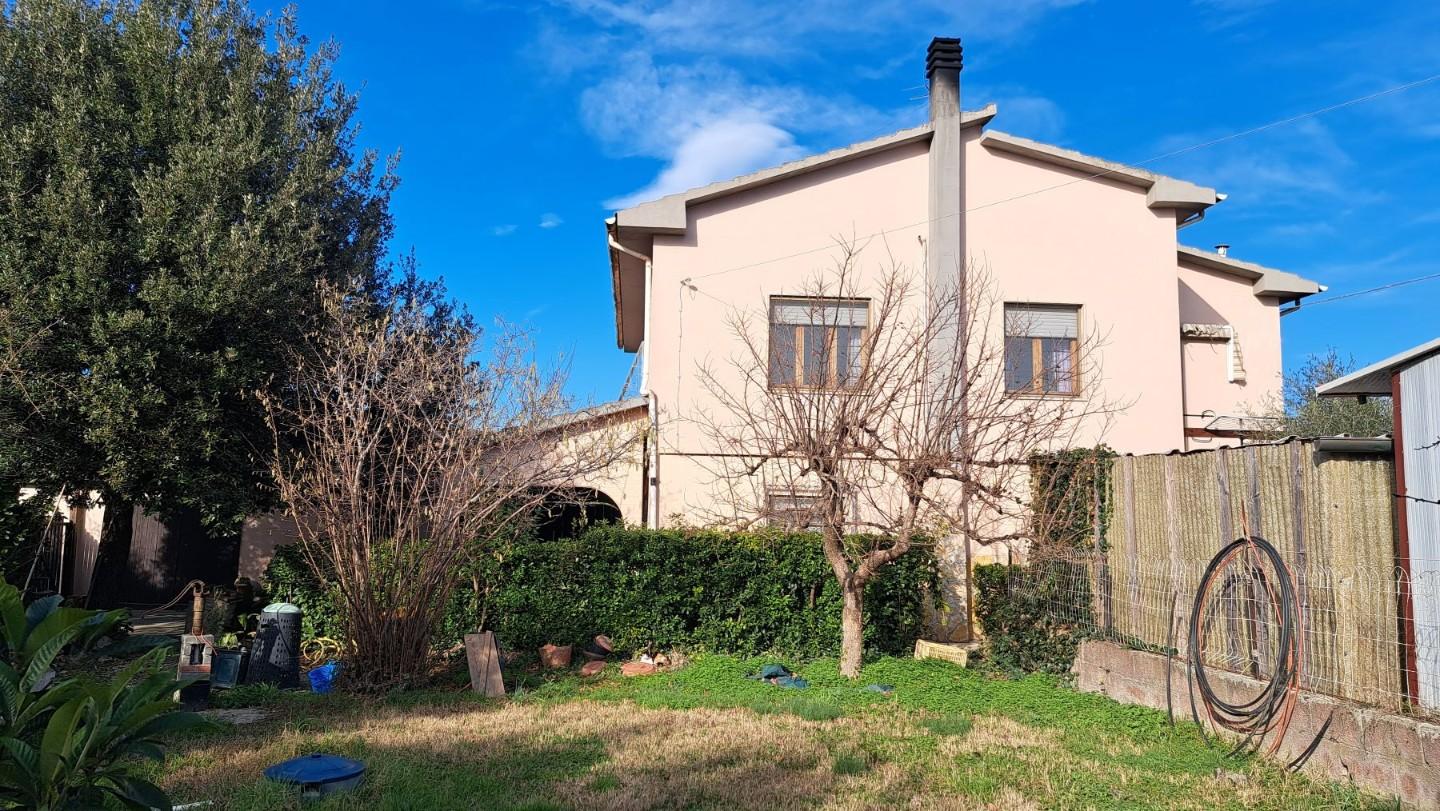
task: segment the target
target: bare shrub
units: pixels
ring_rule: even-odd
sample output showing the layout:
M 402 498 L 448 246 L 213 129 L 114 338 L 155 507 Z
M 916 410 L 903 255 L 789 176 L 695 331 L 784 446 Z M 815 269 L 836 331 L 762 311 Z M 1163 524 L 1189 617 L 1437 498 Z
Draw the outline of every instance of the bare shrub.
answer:
M 509 530 L 541 502 L 586 473 L 607 467 L 621 453 L 627 438 L 580 421 L 558 418 L 568 410 L 563 371 L 543 369 L 535 360 L 525 333 L 505 327 L 482 343 L 480 332 L 437 299 L 434 289 L 413 288 L 388 303 L 331 292 L 324 294 L 324 326 L 293 354 L 294 370 L 286 384 L 261 397 L 277 444 L 273 472 L 282 499 L 298 522 L 299 542 L 310 565 L 329 574 L 342 598 L 347 636 L 354 647 L 352 668 L 363 683 L 380 689 L 414 681 L 426 674 L 432 633 L 442 617 L 459 569 L 474 546 Z

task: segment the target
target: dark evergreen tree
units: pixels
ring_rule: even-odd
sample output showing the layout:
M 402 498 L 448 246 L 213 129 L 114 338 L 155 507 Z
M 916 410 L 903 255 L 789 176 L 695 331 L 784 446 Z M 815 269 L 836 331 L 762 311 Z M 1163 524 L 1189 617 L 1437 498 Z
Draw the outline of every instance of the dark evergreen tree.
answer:
M 114 572 L 130 555 L 130 515 L 135 504 L 162 517 L 193 510 L 213 530 L 233 530 L 245 515 L 273 504 L 265 450 L 271 441 L 254 392 L 285 371 L 285 349 L 311 330 L 318 313 L 317 282 L 368 291 L 383 284 L 394 174 L 371 154 L 354 151 L 356 98 L 333 79 L 334 46 L 308 47 L 289 12 L 277 19 L 255 17 L 243 3 L 211 0 L 13 0 L 0 4 L 0 335 L 9 371 L 0 377 L 0 481 L 39 485 L 48 492 L 99 493 L 107 509 L 91 605 L 113 600 Z

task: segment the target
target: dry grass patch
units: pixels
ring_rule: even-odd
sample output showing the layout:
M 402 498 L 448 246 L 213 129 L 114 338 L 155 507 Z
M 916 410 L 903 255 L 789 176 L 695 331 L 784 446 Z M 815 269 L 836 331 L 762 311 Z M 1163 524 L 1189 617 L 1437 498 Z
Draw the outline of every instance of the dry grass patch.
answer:
M 800 807 L 829 791 L 833 784 L 827 747 L 808 729 L 815 723 L 784 716 L 760 716 L 745 710 L 644 710 L 629 704 L 565 705 L 584 713 L 569 729 L 596 736 L 605 743 L 606 761 L 586 773 L 554 785 L 551 796 L 567 805 L 611 811 L 632 811 L 660 807 L 686 807 L 702 804 L 735 808 Z M 597 782 L 595 774 L 609 776 Z
M 252 811 L 300 807 L 291 794 L 260 779 L 263 767 L 303 753 L 324 751 L 364 760 L 370 768 L 364 787 L 351 797 L 306 807 L 305 811 L 362 808 L 488 809 L 522 811 L 569 809 L 813 809 L 867 811 L 871 809 L 1214 808 L 1387 807 L 1348 790 L 1282 774 L 1271 763 L 1232 761 L 1205 747 L 1193 730 L 1168 727 L 1162 715 L 1069 691 L 1040 680 L 1002 681 L 928 662 L 882 660 L 871 678 L 898 685 L 892 696 L 879 697 L 813 663 L 805 671 L 813 686 L 801 696 L 744 678 L 755 663 L 723 657 L 700 657 L 683 671 L 638 679 L 557 680 L 514 701 L 481 703 L 461 693 L 414 693 L 375 699 L 294 695 L 264 697 L 271 719 L 180 742 L 160 778 L 177 803 L 213 800 L 217 809 Z M 1247 773 L 1245 781 L 1215 780 L 1216 767 Z
M 967 735 L 955 737 L 947 737 L 942 740 L 941 751 L 946 756 L 957 756 L 985 752 L 989 750 L 1020 749 L 1028 748 L 1054 750 L 1058 748 L 1056 742 L 1056 733 L 1025 725 L 1003 716 L 981 716 L 974 719 L 973 727 Z

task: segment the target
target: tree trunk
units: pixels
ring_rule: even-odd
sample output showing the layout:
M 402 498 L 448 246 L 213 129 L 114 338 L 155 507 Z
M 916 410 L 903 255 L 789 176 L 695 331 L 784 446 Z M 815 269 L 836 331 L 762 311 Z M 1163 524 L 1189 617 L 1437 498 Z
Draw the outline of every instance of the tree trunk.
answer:
M 129 560 L 133 537 L 133 523 L 134 503 L 113 493 L 106 492 L 101 495 L 104 508 L 101 534 L 86 601 L 87 608 L 111 608 L 118 604 L 123 597 L 123 589 L 129 581 Z
M 853 679 L 859 677 L 863 652 L 863 619 L 862 604 L 864 585 L 852 577 L 842 584 L 843 605 L 842 614 L 842 644 L 839 670 L 842 676 Z

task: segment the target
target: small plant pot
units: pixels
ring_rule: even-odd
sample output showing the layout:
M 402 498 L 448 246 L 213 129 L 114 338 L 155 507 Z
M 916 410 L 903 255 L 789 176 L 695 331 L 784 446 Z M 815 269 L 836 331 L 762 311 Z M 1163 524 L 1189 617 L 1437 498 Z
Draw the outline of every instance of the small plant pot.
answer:
M 211 663 L 211 687 L 218 689 L 226 689 L 231 688 L 239 684 L 245 669 L 247 654 L 243 648 L 218 648 L 213 655 Z
M 572 659 L 572 646 L 568 645 L 562 646 L 548 644 L 540 648 L 540 656 L 543 666 L 548 669 L 561 669 L 570 667 Z

